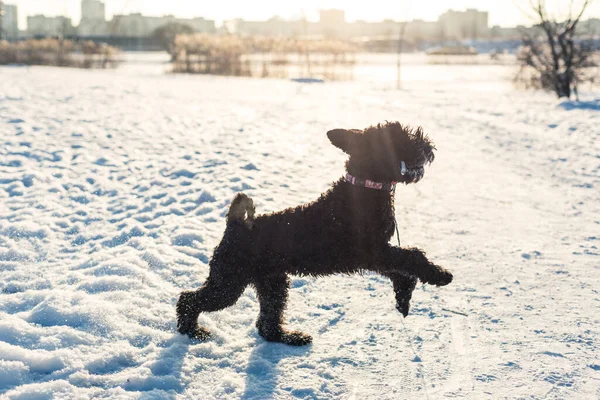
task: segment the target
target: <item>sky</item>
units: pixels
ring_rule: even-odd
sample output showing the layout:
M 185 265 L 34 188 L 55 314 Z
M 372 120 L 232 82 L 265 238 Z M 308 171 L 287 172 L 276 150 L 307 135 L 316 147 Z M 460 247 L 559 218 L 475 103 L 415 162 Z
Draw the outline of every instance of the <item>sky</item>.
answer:
M 114 14 L 124 14 L 134 12 L 141 12 L 146 15 L 159 15 L 172 14 L 178 17 L 203 17 L 216 20 L 219 25 L 221 21 L 236 18 L 243 18 L 249 20 L 264 20 L 276 15 L 286 18 L 298 18 L 304 14 L 310 20 L 318 20 L 318 9 L 329 8 L 338 8 L 346 10 L 346 21 L 358 20 L 377 21 L 385 19 L 404 20 L 420 19 L 434 21 L 448 9 L 461 10 L 468 8 L 476 8 L 482 11 L 488 11 L 490 26 L 498 25 L 503 26 L 530 25 L 531 21 L 524 12 L 529 4 L 529 0 L 400 0 L 396 1 L 386 0 L 351 1 L 347 0 L 303 0 L 296 2 L 281 0 L 232 0 L 210 1 L 184 0 L 105 0 L 109 19 Z M 26 29 L 26 15 L 43 14 L 50 16 L 67 15 L 73 19 L 74 24 L 78 24 L 80 17 L 80 0 L 3 0 L 7 4 L 13 4 L 18 6 L 20 29 Z M 565 13 L 569 0 L 547 0 L 548 7 L 554 13 L 560 15 Z M 586 16 L 600 18 L 600 0 L 592 0 L 593 4 L 588 9 Z M 576 4 L 580 4 L 585 0 L 574 0 Z

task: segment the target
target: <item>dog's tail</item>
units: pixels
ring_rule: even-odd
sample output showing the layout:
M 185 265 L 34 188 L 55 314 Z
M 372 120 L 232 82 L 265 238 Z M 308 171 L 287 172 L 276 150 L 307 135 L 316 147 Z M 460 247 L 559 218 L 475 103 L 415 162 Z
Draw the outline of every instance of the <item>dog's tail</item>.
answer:
M 244 223 L 248 228 L 252 228 L 254 224 L 254 220 L 255 208 L 252 199 L 243 193 L 238 193 L 235 197 L 231 203 L 229 210 L 227 214 L 227 225 L 231 224 L 238 221 Z

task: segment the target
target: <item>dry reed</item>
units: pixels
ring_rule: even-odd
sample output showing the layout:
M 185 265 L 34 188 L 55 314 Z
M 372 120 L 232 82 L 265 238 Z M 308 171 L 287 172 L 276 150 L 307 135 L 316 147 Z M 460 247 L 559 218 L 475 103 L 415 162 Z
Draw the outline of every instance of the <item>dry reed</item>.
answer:
M 104 44 L 98 44 L 91 41 L 79 42 L 68 40 L 55 39 L 47 38 L 49 39 L 32 40 L 28 40 L 12 43 L 4 41 L 0 41 L 0 65 L 14 64 L 35 65 L 87 68 L 102 68 L 115 67 L 117 63 L 116 57 L 119 51 L 115 48 Z
M 352 76 L 350 71 L 354 64 L 353 55 L 357 48 L 346 42 L 331 40 L 316 40 L 289 38 L 245 37 L 226 35 L 194 34 L 192 35 L 179 35 L 175 40 L 175 54 L 173 65 L 173 72 L 260 77 L 286 77 L 293 71 L 305 77 L 320 77 L 330 79 L 347 79 Z

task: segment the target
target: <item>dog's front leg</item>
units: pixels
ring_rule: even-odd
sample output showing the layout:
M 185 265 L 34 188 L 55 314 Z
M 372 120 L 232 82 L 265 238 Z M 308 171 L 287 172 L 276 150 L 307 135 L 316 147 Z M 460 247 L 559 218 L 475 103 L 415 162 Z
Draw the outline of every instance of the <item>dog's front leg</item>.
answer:
M 392 282 L 396 300 L 396 309 L 405 317 L 407 317 L 410 307 L 410 301 L 418 280 L 417 277 L 396 273 L 385 274 Z
M 394 273 L 409 275 L 418 278 L 421 282 L 438 286 L 444 286 L 448 284 L 452 281 L 453 277 L 451 273 L 443 268 L 434 264 L 428 260 L 424 252 L 416 248 L 402 248 L 389 246 L 379 258 L 379 268 L 381 273 L 387 276 Z

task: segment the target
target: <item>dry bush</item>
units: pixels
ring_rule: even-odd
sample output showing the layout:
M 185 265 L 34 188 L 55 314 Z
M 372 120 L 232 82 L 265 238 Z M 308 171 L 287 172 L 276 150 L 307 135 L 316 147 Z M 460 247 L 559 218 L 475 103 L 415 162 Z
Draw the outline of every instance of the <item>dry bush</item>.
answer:
M 103 43 L 98 44 L 92 41 L 86 41 L 81 44 L 81 52 L 84 56 L 84 62 L 82 66 L 85 68 L 91 68 L 98 67 L 105 68 L 109 67 L 113 68 L 117 67 L 119 62 L 117 58 L 120 51 L 116 48 Z
M 110 46 L 103 44 L 97 44 L 91 41 L 83 42 L 74 42 L 70 40 L 47 39 L 33 40 L 29 40 L 12 43 L 4 41 L 0 42 L 0 65 L 13 64 L 57 66 L 68 67 L 90 68 L 101 67 L 101 68 L 114 67 L 117 65 L 116 55 L 118 54 L 118 50 Z

